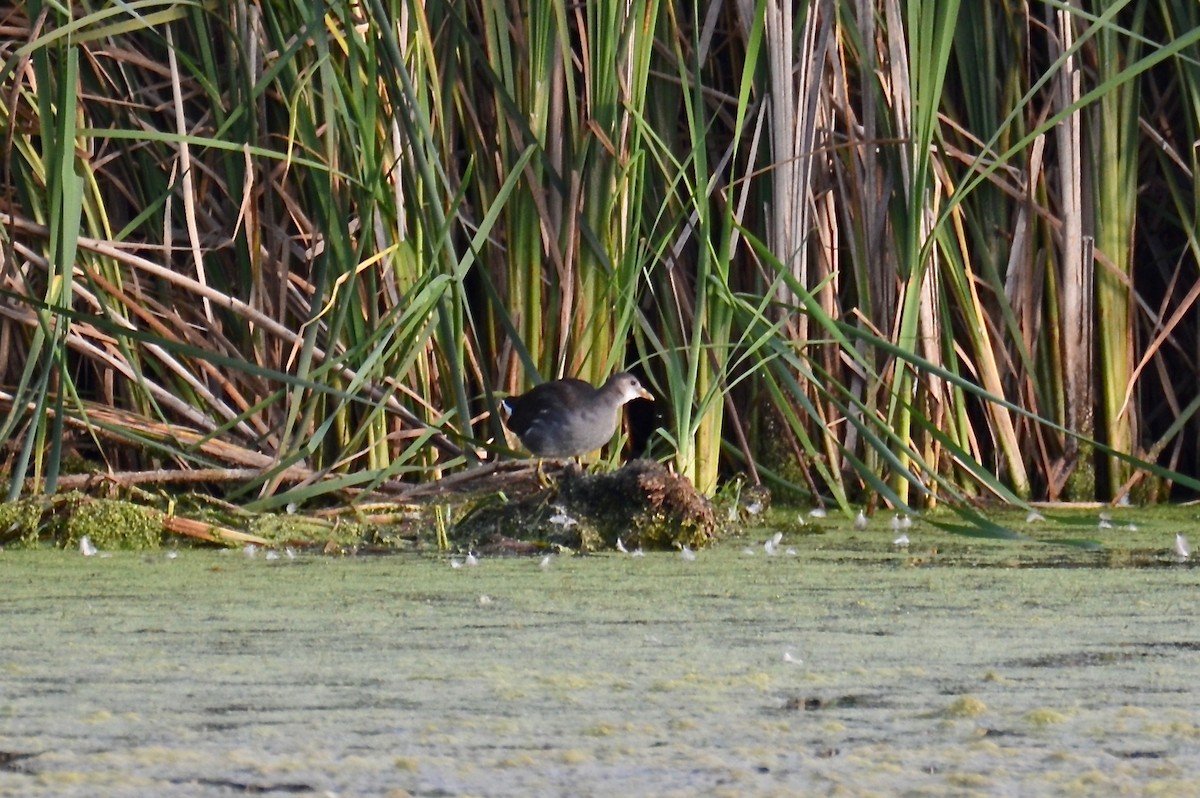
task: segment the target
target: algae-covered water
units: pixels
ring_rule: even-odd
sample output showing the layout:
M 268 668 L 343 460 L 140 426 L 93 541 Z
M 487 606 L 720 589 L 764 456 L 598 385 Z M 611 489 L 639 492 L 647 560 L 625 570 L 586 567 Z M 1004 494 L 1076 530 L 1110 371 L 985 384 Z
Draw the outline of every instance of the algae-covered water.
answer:
M 1101 553 L 949 537 L 917 525 L 907 549 L 893 545 L 890 531 L 788 537 L 767 557 L 760 536 L 721 544 L 689 561 L 676 554 L 494 559 L 454 569 L 447 558 L 420 556 L 265 558 L 198 550 L 83 557 L 73 551 L 0 551 L 0 796 L 433 795 L 539 796 L 730 795 L 1195 794 L 1200 761 L 1200 632 L 1195 621 L 1200 573 L 1162 547 L 1122 548 L 1119 540 Z

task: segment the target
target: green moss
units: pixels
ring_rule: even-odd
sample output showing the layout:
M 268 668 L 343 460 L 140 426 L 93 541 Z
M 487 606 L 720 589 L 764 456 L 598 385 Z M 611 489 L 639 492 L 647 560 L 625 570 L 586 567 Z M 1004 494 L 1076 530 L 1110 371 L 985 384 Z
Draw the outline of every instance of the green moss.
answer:
M 162 534 L 161 513 L 155 509 L 116 499 L 95 499 L 78 492 L 70 492 L 52 497 L 33 497 L 0 504 L 0 544 L 34 547 L 47 542 L 66 547 L 75 547 L 85 535 L 100 549 L 129 549 L 136 550 L 158 548 Z
M 0 504 L 0 545 L 15 545 L 23 547 L 33 547 L 38 544 L 43 510 L 41 501 L 27 498 Z
M 294 514 L 265 514 L 252 517 L 246 525 L 246 531 L 278 543 L 289 543 L 301 545 L 334 543 L 342 546 L 355 545 L 369 535 L 365 525 L 357 522 L 347 521 L 331 522 L 321 519 Z
M 757 463 L 774 474 L 782 481 L 796 486 L 809 485 L 809 480 L 801 463 L 797 460 L 794 445 L 795 437 L 790 428 L 773 407 L 763 406 L 760 410 L 761 427 L 754 436 L 754 442 L 758 449 Z
M 1066 498 L 1070 501 L 1094 501 L 1097 495 L 1096 477 L 1096 470 L 1094 462 L 1094 447 L 1085 443 L 1080 443 L 1076 459 L 1076 465 L 1066 483 L 1065 490 Z
M 630 523 L 631 539 L 641 547 L 652 550 L 667 550 L 686 546 L 693 549 L 703 548 L 711 543 L 714 536 L 713 527 L 693 517 L 680 515 L 671 515 L 657 510 L 647 509 L 634 514 Z
M 163 531 L 161 514 L 156 510 L 124 501 L 109 499 L 93 499 L 77 494 L 68 498 L 69 511 L 61 515 L 63 522 L 63 542 L 67 547 L 76 546 L 85 534 L 98 549 L 119 549 L 138 550 L 159 548 Z

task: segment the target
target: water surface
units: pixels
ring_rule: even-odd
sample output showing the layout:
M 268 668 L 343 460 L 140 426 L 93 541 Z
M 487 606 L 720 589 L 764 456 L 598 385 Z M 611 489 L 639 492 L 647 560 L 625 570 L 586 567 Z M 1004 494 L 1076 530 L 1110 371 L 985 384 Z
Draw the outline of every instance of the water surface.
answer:
M 730 795 L 1195 794 L 1200 761 L 1199 634 L 1194 618 L 1200 573 L 1163 552 L 1062 554 L 1061 549 L 966 541 L 918 529 L 908 550 L 892 546 L 890 533 L 785 538 L 777 556 L 766 557 L 759 540 L 728 542 L 687 562 L 678 555 L 556 557 L 544 568 L 538 559 L 483 559 L 475 568 L 428 556 L 255 558 L 202 550 L 85 558 L 72 551 L 0 551 L 0 796 L 433 795 Z

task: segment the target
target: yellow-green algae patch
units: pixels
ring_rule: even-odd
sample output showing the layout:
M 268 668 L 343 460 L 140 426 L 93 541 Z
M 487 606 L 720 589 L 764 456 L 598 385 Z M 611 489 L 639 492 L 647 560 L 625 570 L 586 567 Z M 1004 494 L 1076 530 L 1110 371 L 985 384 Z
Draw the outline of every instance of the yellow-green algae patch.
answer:
M 1045 726 L 1067 722 L 1067 716 L 1058 710 L 1046 707 L 1039 707 L 1029 711 L 1026 715 L 1027 722 L 1035 726 Z
M 946 715 L 951 718 L 974 718 L 982 715 L 988 711 L 987 705 L 977 697 L 972 695 L 966 695 L 955 699 L 946 709 Z

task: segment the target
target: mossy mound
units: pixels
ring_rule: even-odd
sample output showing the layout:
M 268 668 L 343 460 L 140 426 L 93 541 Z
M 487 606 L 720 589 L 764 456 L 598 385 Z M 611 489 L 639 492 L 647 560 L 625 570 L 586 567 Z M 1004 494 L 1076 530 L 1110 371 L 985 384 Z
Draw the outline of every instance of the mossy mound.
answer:
M 159 547 L 163 534 L 162 513 L 155 509 L 127 501 L 91 497 L 79 492 L 68 492 L 51 497 L 32 497 L 0 504 L 0 544 L 33 547 L 47 542 L 68 548 L 77 546 L 85 535 L 99 549 L 150 549 Z
M 507 501 L 495 496 L 479 501 L 455 526 L 453 536 L 458 542 L 487 551 L 532 552 L 540 548 L 563 547 L 581 551 L 592 551 L 615 547 L 619 539 L 628 548 L 653 549 L 700 548 L 711 542 L 719 532 L 713 506 L 687 480 L 666 470 L 661 464 L 647 460 L 637 460 L 610 474 L 587 475 L 566 470 L 554 486 Z
M 35 499 L 26 498 L 0 504 L 0 545 L 15 545 L 25 547 L 34 547 L 39 543 L 43 510 L 42 502 Z
M 48 496 L 34 496 L 0 504 L 0 546 L 35 547 L 47 544 L 69 549 L 78 547 L 85 536 L 99 550 L 142 550 L 159 548 L 165 539 L 202 544 L 279 546 L 289 545 L 338 551 L 356 548 L 379 530 L 373 525 L 339 518 L 330 520 L 295 514 L 250 513 L 219 501 L 190 497 L 172 501 L 139 492 L 136 500 L 95 497 L 75 490 Z
M 125 549 L 130 550 L 154 549 L 160 546 L 163 533 L 162 514 L 157 510 L 125 501 L 110 499 L 94 499 L 82 496 L 70 511 L 62 516 L 62 533 L 54 536 L 68 547 L 78 545 L 83 536 L 87 536 L 96 547 L 103 550 Z

